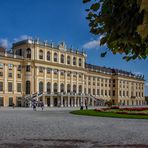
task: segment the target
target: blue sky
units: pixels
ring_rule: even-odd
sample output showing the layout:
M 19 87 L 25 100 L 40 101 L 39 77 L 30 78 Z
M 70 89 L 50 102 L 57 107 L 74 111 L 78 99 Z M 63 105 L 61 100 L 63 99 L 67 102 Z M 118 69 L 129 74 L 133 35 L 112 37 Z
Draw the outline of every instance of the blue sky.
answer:
M 0 44 L 3 44 L 5 46 L 11 47 L 11 43 L 18 40 L 23 39 L 29 36 L 34 37 L 32 38 L 38 37 L 42 40 L 48 40 L 50 43 L 51 39 L 54 43 L 59 43 L 64 40 L 69 48 L 72 45 L 73 48 L 79 48 L 79 50 L 85 49 L 88 55 L 87 62 L 101 66 L 112 67 L 134 72 L 144 74 L 146 81 L 145 80 L 146 88 L 145 94 L 148 95 L 148 60 L 139 60 L 127 62 L 122 60 L 122 57 L 119 55 L 112 55 L 110 52 L 104 59 L 99 56 L 105 47 L 99 47 L 99 37 L 93 35 L 89 33 L 88 21 L 84 18 L 86 17 L 85 8 L 86 7 L 81 0 L 20 0 L 1 0 L 0 3 Z

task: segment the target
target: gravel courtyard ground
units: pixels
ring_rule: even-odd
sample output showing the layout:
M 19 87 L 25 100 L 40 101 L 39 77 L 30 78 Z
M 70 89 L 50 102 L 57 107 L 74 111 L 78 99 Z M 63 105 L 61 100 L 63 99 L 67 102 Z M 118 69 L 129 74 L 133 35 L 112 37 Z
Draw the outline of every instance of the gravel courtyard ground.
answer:
M 148 147 L 148 120 L 140 119 L 123 119 L 111 118 L 95 117 L 74 115 L 68 113 L 74 109 L 62 108 L 46 108 L 43 112 L 39 108 L 36 112 L 31 109 L 19 108 L 11 109 L 13 108 L 0 108 L 0 147 L 9 148 L 44 148 L 49 147 L 76 148 L 83 147 L 87 148 L 94 147 L 134 147 L 132 148 L 139 147 Z

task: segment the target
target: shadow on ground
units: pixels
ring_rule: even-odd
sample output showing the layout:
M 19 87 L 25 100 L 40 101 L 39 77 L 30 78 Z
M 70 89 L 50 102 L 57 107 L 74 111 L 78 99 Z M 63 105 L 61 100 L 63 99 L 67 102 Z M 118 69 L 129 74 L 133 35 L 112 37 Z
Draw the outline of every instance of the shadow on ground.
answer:
M 94 141 L 89 141 L 74 139 L 25 139 L 21 142 L 15 143 L 7 143 L 7 142 L 0 144 L 0 148 L 148 148 L 148 145 L 140 144 L 135 144 L 129 145 L 131 144 L 121 145 L 100 145 L 98 142 Z

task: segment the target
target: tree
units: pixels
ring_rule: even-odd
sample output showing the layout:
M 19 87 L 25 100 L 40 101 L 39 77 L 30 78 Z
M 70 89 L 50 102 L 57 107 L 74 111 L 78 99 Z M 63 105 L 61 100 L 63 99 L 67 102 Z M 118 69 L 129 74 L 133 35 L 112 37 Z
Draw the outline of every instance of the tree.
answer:
M 98 36 L 99 35 L 101 36 L 100 45 L 106 45 L 108 50 L 103 53 L 100 54 L 103 58 L 109 50 L 110 51 L 114 54 L 118 53 L 123 54 L 123 59 L 124 59 L 128 61 L 132 59 L 146 59 L 148 56 L 148 0 L 83 0 L 83 3 L 86 3 L 90 4 L 88 9 L 86 9 L 87 13 L 88 13 L 86 18 L 88 19 L 91 33 Z

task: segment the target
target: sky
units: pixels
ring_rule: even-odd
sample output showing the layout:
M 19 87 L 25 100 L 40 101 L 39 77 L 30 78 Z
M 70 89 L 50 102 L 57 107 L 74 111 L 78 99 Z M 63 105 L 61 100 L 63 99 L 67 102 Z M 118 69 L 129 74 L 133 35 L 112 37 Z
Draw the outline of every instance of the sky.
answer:
M 100 58 L 100 53 L 104 51 L 107 48 L 104 46 L 99 46 L 100 37 L 92 35 L 89 31 L 88 21 L 86 19 L 86 13 L 85 11 L 86 5 L 82 3 L 82 0 L 20 0 L 0 0 L 0 45 L 9 48 L 11 48 L 12 43 L 23 39 L 30 38 L 38 38 L 43 41 L 46 40 L 53 43 L 58 44 L 63 41 L 66 43 L 67 47 L 71 47 L 71 45 L 73 49 L 85 50 L 87 54 L 87 62 L 92 64 L 125 70 L 131 72 L 138 74 L 143 74 L 145 77 L 145 95 L 148 95 L 148 60 L 136 60 L 127 62 L 122 59 L 122 55 L 114 55 L 110 53 L 104 58 Z

